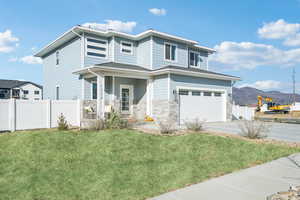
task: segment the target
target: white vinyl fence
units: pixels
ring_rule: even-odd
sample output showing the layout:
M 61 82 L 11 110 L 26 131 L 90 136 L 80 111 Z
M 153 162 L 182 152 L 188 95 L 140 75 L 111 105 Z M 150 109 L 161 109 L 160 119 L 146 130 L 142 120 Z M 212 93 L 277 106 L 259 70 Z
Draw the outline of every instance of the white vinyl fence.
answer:
M 10 131 L 32 129 L 57 127 L 57 121 L 60 114 L 62 113 L 65 117 L 68 123 L 72 126 L 80 126 L 81 112 L 81 100 L 57 100 L 53 101 L 49 100 L 19 100 L 11 99 L 9 100 L 0 100 L 0 131 Z
M 233 119 L 237 119 L 250 120 L 254 119 L 255 113 L 255 109 L 256 109 L 255 107 L 241 106 L 237 105 L 233 105 L 232 110 Z

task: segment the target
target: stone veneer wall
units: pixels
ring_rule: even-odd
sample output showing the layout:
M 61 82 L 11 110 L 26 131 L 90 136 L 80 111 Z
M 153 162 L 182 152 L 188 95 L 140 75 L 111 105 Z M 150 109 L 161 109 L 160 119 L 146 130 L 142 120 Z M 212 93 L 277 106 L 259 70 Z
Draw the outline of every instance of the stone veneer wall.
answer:
M 177 101 L 159 100 L 154 100 L 153 103 L 153 116 L 155 120 L 155 121 L 160 122 L 160 121 L 163 122 L 169 121 L 175 123 L 173 124 L 178 124 L 179 120 L 179 106 Z

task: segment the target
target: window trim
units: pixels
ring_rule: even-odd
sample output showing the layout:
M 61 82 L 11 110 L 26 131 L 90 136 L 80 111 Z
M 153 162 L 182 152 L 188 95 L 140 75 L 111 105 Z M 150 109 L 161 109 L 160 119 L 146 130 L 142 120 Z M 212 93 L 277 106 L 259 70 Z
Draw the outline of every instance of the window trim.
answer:
M 191 50 L 189 50 L 188 60 L 189 64 L 190 67 L 195 68 L 201 68 L 201 63 L 200 61 L 198 66 L 192 65 L 191 66 L 190 54 L 192 53 L 197 54 L 201 57 L 199 58 L 202 59 L 201 56 L 200 52 L 195 51 Z
M 164 49 L 163 47 L 164 51 L 164 61 L 169 62 L 175 63 L 177 62 L 178 52 L 178 45 L 174 43 L 166 42 L 164 42 Z M 171 46 L 169 47 L 174 46 L 176 47 L 175 52 L 175 60 L 167 59 L 166 58 L 166 46 L 167 44 Z M 172 57 L 171 54 L 172 50 L 171 52 L 171 47 L 170 50 L 170 58 Z
M 120 53 L 129 55 L 133 55 L 133 42 L 129 41 L 121 40 L 120 43 Z M 126 52 L 124 52 L 122 51 L 123 47 L 122 43 L 126 43 L 131 45 L 131 46 L 130 52 L 131 51 L 130 53 Z
M 94 58 L 103 59 L 107 59 L 108 57 L 108 51 L 109 53 L 108 44 L 108 40 L 100 39 L 95 37 L 91 37 L 89 36 L 85 38 L 85 56 Z M 92 55 L 88 55 L 88 39 L 92 39 L 101 41 L 106 43 L 105 47 L 106 49 L 105 53 L 105 57 L 94 56 Z

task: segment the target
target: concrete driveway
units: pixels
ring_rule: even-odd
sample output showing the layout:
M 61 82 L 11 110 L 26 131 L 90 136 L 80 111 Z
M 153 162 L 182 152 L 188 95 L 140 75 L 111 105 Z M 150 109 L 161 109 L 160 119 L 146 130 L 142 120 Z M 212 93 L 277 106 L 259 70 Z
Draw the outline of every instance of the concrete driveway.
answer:
M 274 123 L 268 122 L 271 128 L 270 127 L 270 131 L 268 134 L 268 138 L 278 140 L 292 142 L 300 142 L 300 124 L 296 124 L 278 123 Z M 205 124 L 205 128 L 206 130 L 232 134 L 238 134 L 240 133 L 239 124 L 242 121 L 233 121 L 231 122 L 215 122 L 207 123 Z
M 296 186 L 300 185 L 300 154 L 295 154 L 288 157 L 283 158 L 261 165 L 243 170 L 197 184 L 152 198 L 151 200 L 266 200 L 266 197 L 280 191 L 287 191 L 290 186 Z

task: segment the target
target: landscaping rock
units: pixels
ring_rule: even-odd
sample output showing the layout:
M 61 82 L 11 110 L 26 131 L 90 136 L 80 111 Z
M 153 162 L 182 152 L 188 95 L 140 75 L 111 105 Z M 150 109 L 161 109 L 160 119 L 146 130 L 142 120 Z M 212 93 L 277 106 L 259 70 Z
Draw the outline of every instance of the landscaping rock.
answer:
M 272 196 L 267 197 L 267 200 L 300 200 L 300 186 L 296 186 L 298 187 L 290 187 L 290 189 L 288 191 L 284 192 L 279 192 L 276 194 L 270 195 Z

